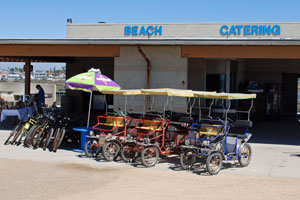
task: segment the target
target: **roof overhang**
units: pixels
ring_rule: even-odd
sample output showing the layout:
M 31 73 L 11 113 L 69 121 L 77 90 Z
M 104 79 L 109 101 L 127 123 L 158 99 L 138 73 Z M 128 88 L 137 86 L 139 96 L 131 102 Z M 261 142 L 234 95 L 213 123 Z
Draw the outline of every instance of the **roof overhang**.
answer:
M 157 39 L 153 38 L 149 39 L 122 39 L 113 38 L 109 39 L 0 39 L 0 45 L 90 45 L 88 46 L 97 45 L 111 45 L 115 46 L 124 45 L 182 45 L 300 45 L 300 38 L 295 38 L 261 39 L 256 38 L 246 39 L 235 39 L 227 38 L 229 39 L 211 38 L 177 38 Z
M 41 62 L 49 62 L 49 58 L 57 60 L 75 57 L 120 57 L 120 46 L 142 45 L 149 46 L 181 46 L 181 56 L 191 58 L 245 58 L 296 59 L 300 59 L 300 39 L 229 39 L 215 39 L 209 38 L 207 39 L 0 39 L 0 61 L 8 61 L 12 62 L 18 60 L 22 62 L 27 59 L 34 60 Z

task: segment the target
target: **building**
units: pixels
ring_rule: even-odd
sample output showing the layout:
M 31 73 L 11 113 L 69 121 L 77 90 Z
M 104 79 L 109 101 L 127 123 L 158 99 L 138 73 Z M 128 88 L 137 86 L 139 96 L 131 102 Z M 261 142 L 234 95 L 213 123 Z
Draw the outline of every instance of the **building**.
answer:
M 259 98 L 256 103 L 258 114 L 262 119 L 267 118 L 270 101 L 275 102 L 284 115 L 297 115 L 297 83 L 300 76 L 300 23 L 166 23 L 152 23 L 122 24 L 99 23 L 95 24 L 67 24 L 67 39 L 59 39 L 0 40 L 0 56 L 2 61 L 26 62 L 25 69 L 30 74 L 30 62 L 66 62 L 66 78 L 84 72 L 91 68 L 100 68 L 103 73 L 111 77 L 124 88 L 162 88 L 166 87 L 199 90 L 214 90 L 228 92 L 249 92 L 249 89 L 258 93 Z M 88 96 L 80 92 L 72 91 L 68 93 L 71 97 L 72 108 L 81 109 L 83 104 L 87 103 Z M 121 99 L 115 97 L 114 102 L 115 106 L 121 105 Z M 274 98 L 270 100 L 268 93 L 272 94 Z M 134 104 L 141 104 L 137 100 Z M 27 78 L 26 85 L 30 84 Z
M 146 24 L 142 23 L 136 24 L 102 24 L 67 24 L 67 38 L 71 40 L 89 41 L 90 44 L 107 45 L 119 48 L 109 57 L 89 59 L 85 61 L 82 59 L 77 61 L 87 63 L 79 68 L 78 63 L 67 63 L 67 77 L 83 71 L 90 67 L 98 66 L 103 73 L 112 76 L 124 88 L 147 88 L 147 77 L 151 88 L 163 87 L 229 92 L 248 92 L 250 80 L 259 85 L 255 88 L 258 93 L 257 111 L 262 112 L 258 115 L 265 119 L 267 112 L 267 92 L 275 83 L 278 93 L 278 102 L 281 101 L 282 114 L 289 115 L 297 114 L 297 79 L 300 74 L 300 32 L 296 31 L 300 29 L 300 23 L 200 23 L 194 24 L 174 23 Z M 150 62 L 151 69 L 147 76 L 147 62 L 141 54 L 139 48 L 143 51 Z M 119 104 L 119 100 L 115 100 L 114 104 Z

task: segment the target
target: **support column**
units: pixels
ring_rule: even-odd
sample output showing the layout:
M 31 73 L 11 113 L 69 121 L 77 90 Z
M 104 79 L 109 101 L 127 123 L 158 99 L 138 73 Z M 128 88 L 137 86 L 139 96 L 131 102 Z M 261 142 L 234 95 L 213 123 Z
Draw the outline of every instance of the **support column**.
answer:
M 25 76 L 25 95 L 30 95 L 30 74 L 33 69 L 33 65 L 32 67 L 31 63 L 29 59 L 28 62 L 27 60 L 24 66 Z
M 225 92 L 229 93 L 230 91 L 230 80 L 231 82 L 230 77 L 230 59 L 227 59 L 226 62 L 226 85 Z
M 230 76 L 230 59 L 227 59 L 226 62 L 226 85 L 225 92 L 229 93 L 230 91 L 231 93 L 230 88 L 230 81 L 231 83 Z M 228 100 L 226 100 L 226 107 L 228 108 L 230 105 L 230 101 Z

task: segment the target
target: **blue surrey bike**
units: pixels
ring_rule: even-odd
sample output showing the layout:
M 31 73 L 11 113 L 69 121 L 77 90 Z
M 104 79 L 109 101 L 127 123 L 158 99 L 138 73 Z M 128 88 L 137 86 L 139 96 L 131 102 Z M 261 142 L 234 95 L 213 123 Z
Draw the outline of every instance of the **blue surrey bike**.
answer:
M 253 100 L 257 96 L 254 94 L 244 94 L 222 93 L 213 93 L 209 94 L 201 92 L 195 92 L 195 97 L 199 98 L 199 120 L 191 126 L 189 134 L 184 145 L 181 146 L 180 161 L 181 167 L 186 170 L 192 168 L 198 158 L 203 163 L 204 163 L 209 174 L 213 175 L 218 174 L 222 167 L 223 161 L 228 161 L 237 160 L 242 168 L 249 165 L 252 155 L 252 151 L 251 146 L 247 143 L 252 135 L 249 131 L 249 129 L 253 124 L 250 120 L 250 113 L 253 107 Z M 234 109 L 230 109 L 232 100 L 243 100 L 245 99 L 251 100 L 250 107 L 246 110 L 242 111 L 238 111 Z M 210 106 L 208 107 L 209 113 L 205 119 L 201 118 L 201 113 L 200 99 L 212 99 Z M 222 101 L 222 119 L 219 117 L 211 117 L 212 109 L 215 100 Z M 237 119 L 234 123 L 228 116 L 229 112 L 237 114 Z M 248 115 L 246 120 L 239 119 L 243 113 Z M 226 109 L 224 105 L 224 100 L 226 103 Z

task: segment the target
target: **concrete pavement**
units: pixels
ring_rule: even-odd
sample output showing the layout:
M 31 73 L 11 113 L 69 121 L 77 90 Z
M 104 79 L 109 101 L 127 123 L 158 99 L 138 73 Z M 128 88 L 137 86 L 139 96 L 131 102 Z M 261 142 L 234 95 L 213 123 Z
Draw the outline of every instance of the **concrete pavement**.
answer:
M 220 173 L 229 174 L 237 174 L 256 176 L 268 176 L 275 177 L 296 178 L 300 178 L 300 146 L 290 145 L 260 144 L 252 143 L 251 144 L 253 152 L 252 160 L 249 166 L 245 168 L 241 168 L 236 164 L 232 162 L 226 163 Z M 35 150 L 22 147 L 23 146 L 3 145 L 3 144 L 9 133 L 9 131 L 0 131 L 0 159 L 3 158 L 21 160 L 30 160 L 48 162 L 55 162 L 74 163 L 81 164 L 98 165 L 100 164 L 105 167 L 115 167 L 119 168 L 132 166 L 130 164 L 119 162 L 107 162 L 103 160 L 98 160 L 87 158 L 83 154 L 74 152 L 70 150 L 60 149 L 55 153 L 39 149 Z M 173 170 L 180 171 L 179 158 L 177 157 L 171 157 L 173 158 L 161 159 L 159 162 L 153 169 L 162 170 Z M 142 167 L 141 165 L 136 167 Z
M 253 154 L 251 165 L 243 169 L 232 163 L 226 164 L 217 176 L 209 176 L 204 169 L 198 168 L 193 171 L 181 171 L 178 157 L 163 159 L 153 168 L 145 168 L 139 165 L 132 165 L 121 162 L 109 162 L 86 158 L 81 154 L 68 150 L 60 149 L 55 153 L 39 149 L 35 150 L 25 148 L 21 146 L 3 145 L 10 131 L 0 131 L 0 189 L 1 199 L 72 199 L 95 198 L 108 199 L 151 199 L 155 198 L 162 199 L 233 199 L 237 198 L 250 199 L 300 199 L 300 186 L 300 147 L 291 145 L 252 144 Z

